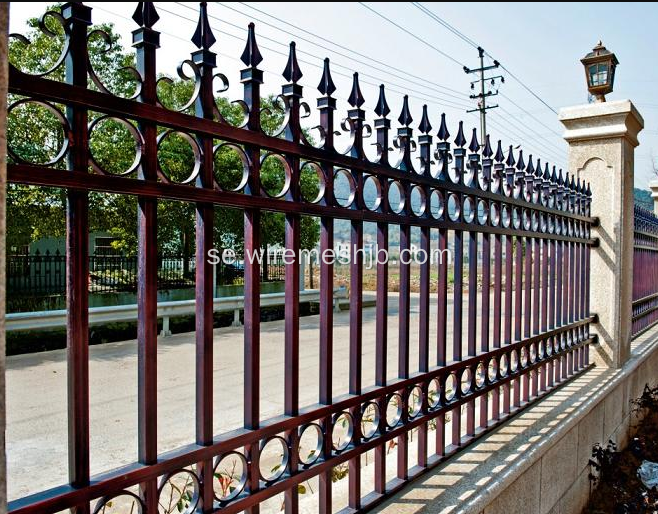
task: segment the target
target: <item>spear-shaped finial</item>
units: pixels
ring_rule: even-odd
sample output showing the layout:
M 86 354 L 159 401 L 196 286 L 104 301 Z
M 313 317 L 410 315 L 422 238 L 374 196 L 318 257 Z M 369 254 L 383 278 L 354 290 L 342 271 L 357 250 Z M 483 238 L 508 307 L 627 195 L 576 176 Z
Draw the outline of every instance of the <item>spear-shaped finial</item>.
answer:
M 592 192 L 590 186 L 590 182 L 587 182 L 587 186 L 586 191 L 587 196 L 591 196 L 592 194 Z
M 450 134 L 447 128 L 445 113 L 441 113 L 441 121 L 439 130 L 437 134 L 438 138 L 443 141 L 447 141 L 450 136 Z
M 385 96 L 385 87 L 383 83 L 379 87 L 379 97 L 375 109 L 375 113 L 380 117 L 384 118 L 390 113 L 390 109 L 387 103 Z
M 541 161 L 539 157 L 537 160 L 537 163 L 535 169 L 535 176 L 536 178 L 540 178 L 542 176 L 542 172 Z
M 241 57 L 242 62 L 249 67 L 256 67 L 263 59 L 257 44 L 255 34 L 255 26 L 252 21 L 248 26 L 248 33 L 246 45 Z
M 477 132 L 476 128 L 472 128 L 472 137 L 469 145 L 469 149 L 472 153 L 476 153 L 479 149 L 479 143 L 477 139 Z
M 351 93 L 348 99 L 348 103 L 355 108 L 360 108 L 364 104 L 365 100 L 362 95 L 359 84 L 359 76 L 356 71 L 353 75 L 353 83 Z
M 283 76 L 288 82 L 292 83 L 296 83 L 300 80 L 303 75 L 299 67 L 296 55 L 296 44 L 294 41 L 289 44 L 289 54 L 287 64 L 285 70 L 284 68 Z
M 324 64 L 323 73 L 319 84 L 317 88 L 320 93 L 327 96 L 331 96 L 332 93 L 336 91 L 336 87 L 332 79 L 330 69 L 330 62 L 329 58 L 324 58 Z
M 530 175 L 533 175 L 534 173 L 534 167 L 532 162 L 533 158 L 532 154 L 529 154 L 528 159 L 529 162 L 528 163 L 526 167 L 526 173 Z
M 508 156 L 506 162 L 507 167 L 511 168 L 515 166 L 516 162 L 513 153 L 513 149 L 512 145 L 509 145 L 508 154 Z
M 497 162 L 502 162 L 504 159 L 504 154 L 502 148 L 502 144 L 501 140 L 498 140 L 496 153 L 493 159 Z
M 491 147 L 490 141 L 490 137 L 487 133 L 487 135 L 485 139 L 485 145 L 483 149 L 483 156 L 487 158 L 491 158 L 493 154 L 493 151 Z
M 156 10 L 153 2 L 138 2 L 137 7 L 132 17 L 132 18 L 140 27 L 147 28 L 152 28 L 155 23 L 159 20 L 159 16 Z
M 554 184 L 557 184 L 558 183 L 557 170 L 556 166 L 554 165 L 552 169 L 552 173 L 551 180 Z
M 423 105 L 423 112 L 421 121 L 419 127 L 420 132 L 424 134 L 428 134 L 432 129 L 428 116 L 427 107 L 427 105 Z
M 543 177 L 543 178 L 545 181 L 549 181 L 551 180 L 551 176 L 548 163 L 546 163 L 545 166 Z
M 198 25 L 194 34 L 191 39 L 194 44 L 200 49 L 208 50 L 215 43 L 216 39 L 211 29 L 208 18 L 207 7 L 207 2 L 200 2 L 200 9 Z
M 561 169 L 559 169 L 559 176 L 557 182 L 558 185 L 562 186 L 564 183 L 563 174 L 563 170 Z
M 458 133 L 454 142 L 458 147 L 462 148 L 466 143 L 465 137 L 463 131 L 463 123 L 461 120 L 459 123 Z
M 525 164 L 523 158 L 523 151 L 522 148 L 519 152 L 517 164 L 517 166 L 516 166 L 518 170 L 522 170 L 525 168 Z
M 403 99 L 403 105 L 401 113 L 398 119 L 399 123 L 404 126 L 408 126 L 412 123 L 413 119 L 410 112 L 408 101 L 408 95 L 405 95 Z

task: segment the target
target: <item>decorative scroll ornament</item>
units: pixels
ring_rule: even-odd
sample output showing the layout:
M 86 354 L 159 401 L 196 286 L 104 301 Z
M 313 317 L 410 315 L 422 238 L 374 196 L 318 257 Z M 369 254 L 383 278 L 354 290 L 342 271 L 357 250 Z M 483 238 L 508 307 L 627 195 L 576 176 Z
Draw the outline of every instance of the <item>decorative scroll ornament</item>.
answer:
M 45 36 L 55 39 L 63 39 L 61 51 L 53 64 L 50 65 L 45 71 L 39 72 L 31 72 L 21 69 L 20 71 L 27 74 L 39 77 L 45 77 L 57 71 L 63 64 L 69 52 L 70 42 L 70 32 L 68 24 L 60 12 L 54 11 L 46 11 L 38 20 L 38 28 Z M 32 41 L 20 33 L 10 33 L 7 37 L 15 39 L 27 46 L 31 45 Z M 55 30 L 51 30 L 48 26 L 48 19 L 53 20 L 61 29 L 61 33 Z M 15 67 L 10 59 L 9 64 Z
M 107 32 L 101 29 L 96 29 L 88 33 L 87 39 L 89 47 L 94 39 L 99 37 L 105 46 L 98 50 L 98 56 L 101 60 L 103 55 L 108 54 L 114 49 L 115 43 Z M 92 62 L 92 54 L 88 52 L 87 65 L 87 70 L 90 79 L 93 83 L 101 92 L 115 96 L 122 96 L 117 94 L 105 85 L 94 69 Z M 143 84 L 143 80 L 137 69 L 131 66 L 125 66 L 118 69 L 117 73 L 125 72 L 133 78 L 136 84 L 135 91 L 127 99 L 134 100 L 140 96 Z

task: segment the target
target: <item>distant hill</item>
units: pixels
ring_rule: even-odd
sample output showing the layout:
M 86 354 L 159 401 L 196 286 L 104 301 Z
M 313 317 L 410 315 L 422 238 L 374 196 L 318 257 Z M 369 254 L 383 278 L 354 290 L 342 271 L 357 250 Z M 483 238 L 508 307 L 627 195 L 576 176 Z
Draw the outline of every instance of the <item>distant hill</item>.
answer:
M 635 204 L 640 206 L 653 212 L 653 200 L 651 196 L 651 191 L 644 189 L 634 188 L 634 198 Z

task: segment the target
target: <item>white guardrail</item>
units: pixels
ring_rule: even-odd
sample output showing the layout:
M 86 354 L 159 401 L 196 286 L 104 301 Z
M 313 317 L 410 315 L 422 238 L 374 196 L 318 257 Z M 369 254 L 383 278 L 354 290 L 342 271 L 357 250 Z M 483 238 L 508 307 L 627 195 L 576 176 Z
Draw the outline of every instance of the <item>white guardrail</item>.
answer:
M 66 328 L 66 310 L 15 313 L 6 314 L 6 331 L 40 330 Z M 98 307 L 89 308 L 89 325 L 95 325 L 107 323 L 137 321 L 137 304 L 126 305 Z M 196 300 L 188 300 L 163 302 L 157 303 L 157 317 L 163 319 L 163 326 L 160 336 L 166 336 L 172 335 L 168 325 L 171 317 L 175 317 L 194 314 Z M 214 298 L 214 312 L 234 312 L 233 326 L 241 326 L 240 313 L 244 308 L 244 296 L 238 296 Z M 261 307 L 281 306 L 285 304 L 285 292 L 261 294 L 260 299 Z M 299 303 L 320 302 L 320 290 L 304 290 L 299 293 Z M 348 297 L 346 287 L 334 288 L 334 309 L 339 310 L 339 301 Z

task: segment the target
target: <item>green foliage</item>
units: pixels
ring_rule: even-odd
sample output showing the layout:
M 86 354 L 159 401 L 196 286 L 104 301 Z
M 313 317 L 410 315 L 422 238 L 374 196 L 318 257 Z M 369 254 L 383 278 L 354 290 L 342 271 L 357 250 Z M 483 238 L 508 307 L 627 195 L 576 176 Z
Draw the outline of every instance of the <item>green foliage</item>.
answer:
M 10 184 L 8 190 L 8 243 L 10 247 L 24 245 L 44 237 L 58 237 L 65 234 L 66 193 L 62 190 Z M 65 136 L 57 116 L 39 104 L 27 103 L 14 108 L 8 120 L 8 136 L 10 148 L 24 161 L 43 164 L 51 162 L 58 156 Z M 101 84 L 115 95 L 126 97 L 134 96 L 137 82 L 128 67 L 135 67 L 135 55 L 124 50 L 112 24 L 102 24 L 90 28 L 89 50 L 92 67 Z M 101 113 L 89 112 L 89 120 L 94 126 L 89 139 L 90 151 L 95 164 L 106 173 L 121 174 L 131 169 L 136 156 L 135 140 L 131 132 L 136 124 L 109 118 L 99 119 Z M 127 195 L 90 193 L 90 230 L 109 232 L 118 239 L 114 245 L 128 255 L 135 255 L 137 247 L 137 198 Z M 38 19 L 29 19 L 27 35 L 30 45 L 13 37 L 10 43 L 9 52 L 11 64 L 28 73 L 43 73 L 56 63 L 63 47 L 63 30 L 54 16 L 45 18 L 46 26 L 56 37 L 51 37 L 38 30 Z M 196 206 L 190 203 L 163 200 L 158 202 L 158 242 L 160 252 L 190 255 L 194 250 Z M 184 182 L 192 175 L 195 165 L 194 151 L 186 136 L 177 132 L 164 133 L 164 127 L 157 127 L 161 138 L 158 157 L 161 170 L 171 181 Z M 243 183 L 245 168 L 239 149 L 217 140 L 213 142 L 217 149 L 214 158 L 216 180 L 223 190 L 237 190 Z M 239 252 L 243 249 L 244 217 L 241 210 L 215 206 L 215 246 L 230 247 Z M 188 104 L 194 93 L 194 82 L 162 75 L 158 83 L 158 97 L 163 106 L 178 110 Z M 272 194 L 280 192 L 285 182 L 285 168 L 275 156 L 269 156 L 262 164 L 260 179 L 264 189 Z M 282 213 L 262 212 L 262 245 L 283 245 L 286 218 Z M 284 114 L 275 97 L 262 98 L 261 123 L 265 132 L 274 134 L 283 121 Z M 240 106 L 220 96 L 216 100 L 219 113 L 225 121 L 236 126 L 241 124 L 244 115 Z M 308 249 L 315 246 L 319 238 L 319 224 L 315 218 L 301 217 L 301 246 Z M 302 173 L 300 187 L 305 198 L 316 198 L 319 190 L 319 181 L 316 173 L 305 169 Z M 54 80 L 64 80 L 64 66 L 47 75 Z M 99 90 L 99 86 L 90 79 L 88 87 Z M 58 162 L 55 167 L 65 170 L 66 162 Z M 193 105 L 184 110 L 188 114 L 194 115 Z M 20 99 L 12 95 L 9 103 Z M 59 12 L 59 4 L 50 9 Z M 58 105 L 59 112 L 64 112 L 63 106 Z

